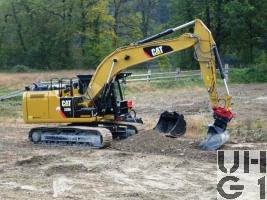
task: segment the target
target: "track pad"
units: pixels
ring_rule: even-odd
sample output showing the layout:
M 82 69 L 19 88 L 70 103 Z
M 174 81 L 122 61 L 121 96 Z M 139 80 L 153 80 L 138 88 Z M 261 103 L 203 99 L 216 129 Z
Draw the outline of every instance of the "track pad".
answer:
M 176 137 L 185 134 L 186 130 L 186 121 L 184 120 L 184 116 L 181 114 L 176 113 L 178 112 L 170 112 L 166 111 L 161 114 L 158 122 L 154 129 L 156 131 L 160 133 L 164 133 L 171 137 Z

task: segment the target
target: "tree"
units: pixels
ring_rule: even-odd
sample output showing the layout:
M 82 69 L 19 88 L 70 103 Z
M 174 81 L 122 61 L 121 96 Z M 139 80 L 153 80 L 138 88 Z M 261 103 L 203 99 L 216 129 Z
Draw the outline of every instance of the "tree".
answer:
M 93 6 L 89 8 L 88 22 L 89 23 L 88 27 L 89 27 L 86 33 L 86 37 L 88 38 L 86 45 L 86 65 L 93 67 L 97 66 L 103 58 L 107 55 L 113 50 L 112 45 L 113 40 L 114 36 L 113 28 L 114 20 L 112 16 L 108 14 L 108 8 L 109 2 L 108 0 L 104 0 L 98 2 Z
M 262 20 L 264 15 L 266 17 L 267 4 L 265 0 L 255 1 L 242 1 L 234 0 L 229 2 L 225 6 L 225 11 L 229 17 L 225 19 L 227 24 L 226 28 L 229 34 L 227 38 L 228 48 L 229 52 L 230 50 L 244 63 L 254 63 L 256 55 L 264 42 L 266 42 L 266 20 Z
M 114 20 L 113 28 L 114 34 L 114 39 L 113 44 L 114 48 L 121 46 L 125 44 L 128 44 L 142 37 L 141 30 L 139 26 L 141 22 L 135 9 L 131 9 L 135 7 L 136 7 L 135 2 L 127 0 L 112 0 L 111 3 L 111 7 L 112 13 Z
M 267 19 L 267 0 L 216 0 L 212 1 L 204 0 L 100 0 L 12 0 L 8 1 L 0 0 L 0 68 L 8 68 L 18 64 L 29 66 L 33 68 L 54 69 L 90 67 L 95 68 L 104 57 L 116 48 L 147 37 L 170 27 L 174 27 L 197 18 L 201 18 L 211 31 L 222 56 L 227 62 L 247 65 L 263 62 L 262 55 L 267 55 Z M 197 63 L 192 60 L 193 50 L 189 49 L 167 57 L 171 64 L 176 67 L 180 66 L 184 68 L 198 68 Z M 193 30 L 189 28 L 179 32 L 183 33 Z M 163 60 L 158 63 L 166 62 Z
M 156 15 L 156 9 L 158 5 L 158 0 L 138 0 L 137 9 L 140 10 L 141 16 L 141 23 L 140 25 L 142 33 L 143 38 L 147 37 L 150 33 L 151 34 L 154 28 L 151 24 L 155 25 L 154 21 L 155 22 L 157 18 Z

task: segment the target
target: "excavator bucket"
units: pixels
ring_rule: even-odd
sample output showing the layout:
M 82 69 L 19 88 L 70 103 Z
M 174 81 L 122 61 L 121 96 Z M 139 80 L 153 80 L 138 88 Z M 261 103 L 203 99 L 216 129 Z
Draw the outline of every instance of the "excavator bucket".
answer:
M 216 150 L 218 149 L 228 141 L 230 137 L 229 132 L 226 130 L 213 124 L 214 125 L 209 125 L 209 127 L 208 132 L 206 137 L 199 145 L 199 147 L 203 150 Z
M 184 116 L 181 114 L 176 113 L 178 112 L 172 112 L 164 111 L 160 116 L 159 120 L 157 124 L 154 128 L 155 131 L 159 133 L 163 133 L 166 134 L 171 137 L 175 137 L 183 135 L 186 131 L 186 121 L 184 120 Z
M 230 137 L 229 133 L 226 129 L 228 124 L 234 116 L 234 115 L 231 111 L 221 107 L 214 107 L 213 109 L 214 113 L 213 116 L 215 120 L 213 124 L 209 125 L 208 132 L 206 137 L 199 145 L 200 148 L 204 150 L 216 150 L 218 149 L 228 141 Z

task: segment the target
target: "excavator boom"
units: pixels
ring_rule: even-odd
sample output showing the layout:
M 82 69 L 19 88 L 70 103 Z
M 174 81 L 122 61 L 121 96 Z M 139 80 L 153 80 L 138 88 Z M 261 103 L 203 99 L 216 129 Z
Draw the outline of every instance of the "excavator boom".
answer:
M 221 99 L 225 100 L 226 109 L 230 109 L 230 102 L 231 98 L 229 95 L 229 90 L 225 81 L 224 81 L 227 91 L 227 96 L 218 97 L 216 89 L 216 58 L 217 60 L 220 73 L 222 78 L 225 80 L 219 55 L 217 48 L 211 33 L 202 21 L 197 19 L 183 25 L 170 29 L 158 34 L 132 44 L 129 46 L 119 48 L 106 57 L 98 66 L 90 82 L 87 93 L 91 99 L 93 99 L 98 96 L 105 86 L 108 83 L 119 73 L 124 70 L 141 63 L 150 61 L 161 56 L 163 56 L 193 47 L 195 48 L 195 57 L 199 63 L 203 78 L 204 83 L 209 93 L 212 107 L 218 106 Z M 186 33 L 179 37 L 173 39 L 155 40 L 192 25 L 194 25 L 194 33 Z
M 69 123 L 72 128 L 38 129 L 37 133 L 31 132 L 30 137 L 35 142 L 37 142 L 46 136 L 51 143 L 55 137 L 58 140 L 71 140 L 94 141 L 95 137 L 99 141 L 104 141 L 106 133 L 102 133 L 99 129 L 88 130 L 74 127 L 87 126 L 95 126 L 110 130 L 113 136 L 120 132 L 119 137 L 124 138 L 136 133 L 135 127 L 131 125 L 126 125 L 121 122 L 142 122 L 142 120 L 130 116 L 132 109 L 131 103 L 123 99 L 121 92 L 119 79 L 123 79 L 129 75 L 123 71 L 138 64 L 150 61 L 159 57 L 174 53 L 186 49 L 191 48 L 195 49 L 195 58 L 199 63 L 205 87 L 207 88 L 215 120 L 214 124 L 209 127 L 208 138 L 201 144 L 201 148 L 206 149 L 217 149 L 227 140 L 226 127 L 233 116 L 231 112 L 231 98 L 229 91 L 223 72 L 221 60 L 214 40 L 210 31 L 201 20 L 197 19 L 180 26 L 166 30 L 160 33 L 123 47 L 117 49 L 105 58 L 98 66 L 93 76 L 85 75 L 79 75 L 79 84 L 74 83 L 71 79 L 69 85 L 64 85 L 61 80 L 57 85 L 59 85 L 58 90 L 55 89 L 57 86 L 51 82 L 51 86 L 45 91 L 35 92 L 31 91 L 24 93 L 24 120 L 28 123 Z M 170 130 L 172 136 L 182 135 L 185 131 L 185 123 L 182 115 L 168 112 L 161 116 L 156 130 L 161 131 Z M 226 88 L 226 95 L 219 95 L 216 86 L 216 62 L 218 63 L 218 67 Z M 167 39 L 157 40 L 160 38 L 189 26 L 194 26 L 194 31 L 191 33 L 185 33 L 178 37 Z M 226 137 L 219 142 L 218 139 L 211 140 L 215 134 L 220 140 L 224 133 Z M 175 127 L 166 128 L 166 125 Z M 99 145 L 105 146 L 104 142 Z M 77 136 L 72 136 L 74 132 Z M 56 133 L 60 132 L 61 136 Z M 70 132 L 66 134 L 66 130 Z

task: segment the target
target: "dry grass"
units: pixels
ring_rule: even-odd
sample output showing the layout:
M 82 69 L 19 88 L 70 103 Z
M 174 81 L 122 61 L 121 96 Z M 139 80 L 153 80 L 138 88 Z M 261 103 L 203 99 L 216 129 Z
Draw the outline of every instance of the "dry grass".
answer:
M 14 119 L 18 118 L 22 118 L 22 99 L 20 98 L 14 98 L 16 99 L 8 100 L 7 100 L 0 102 L 0 117 L 3 118 L 10 118 Z
M 201 114 L 199 115 L 191 115 L 186 117 L 187 125 L 186 138 L 195 139 L 200 139 L 206 136 L 207 130 L 207 124 L 209 124 L 212 120 L 207 117 L 207 115 Z
M 47 72 L 42 72 L 36 73 L 38 72 L 30 73 L 0 73 L 0 88 L 2 88 L 6 87 L 10 89 L 17 89 L 24 88 L 25 86 L 30 84 L 34 82 L 43 81 L 48 81 L 52 78 L 66 78 L 76 77 L 77 74 L 89 74 L 90 72 L 91 71 L 83 70 L 65 70 L 61 71 Z

